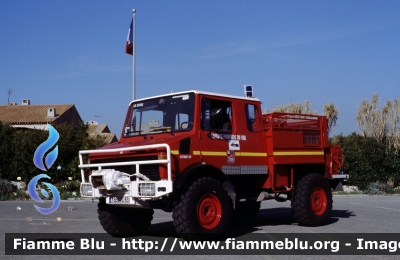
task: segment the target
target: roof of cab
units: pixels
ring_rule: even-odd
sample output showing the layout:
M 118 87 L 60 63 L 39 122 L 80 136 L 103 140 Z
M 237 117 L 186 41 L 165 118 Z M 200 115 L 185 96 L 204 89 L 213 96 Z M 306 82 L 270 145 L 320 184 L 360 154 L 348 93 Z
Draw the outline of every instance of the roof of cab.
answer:
M 195 90 L 190 90 L 188 91 L 187 91 L 172 93 L 161 95 L 149 97 L 131 101 L 130 104 L 131 104 L 134 102 L 138 102 L 147 100 L 155 98 L 160 98 L 168 96 L 177 96 L 186 94 L 190 93 L 201 94 L 205 95 L 216 96 L 220 97 L 237 99 L 253 101 L 260 101 L 260 100 L 254 97 L 248 97 L 236 96 L 218 93 L 210 92 Z

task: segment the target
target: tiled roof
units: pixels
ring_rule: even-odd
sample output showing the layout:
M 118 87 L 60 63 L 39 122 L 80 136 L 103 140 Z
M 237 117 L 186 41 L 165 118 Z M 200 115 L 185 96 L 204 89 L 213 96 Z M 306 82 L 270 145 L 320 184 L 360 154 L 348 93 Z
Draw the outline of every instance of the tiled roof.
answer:
M 76 120 L 81 119 L 73 104 L 47 104 L 45 105 L 6 105 L 0 106 L 0 122 L 8 123 L 15 126 L 20 125 L 40 125 L 50 123 L 58 123 L 62 122 L 77 123 Z M 104 138 L 106 144 L 112 143 L 117 141 L 116 135 L 111 133 L 107 125 L 105 124 L 99 124 L 97 125 L 88 125 L 87 133 L 94 138 L 97 136 Z M 54 108 L 56 113 L 56 117 L 47 117 L 48 108 Z
M 105 124 L 96 124 L 98 125 L 93 124 L 89 124 L 88 126 L 87 133 L 89 134 L 93 134 L 108 133 L 110 132 L 107 125 Z
M 103 139 L 104 139 L 104 143 L 107 144 L 108 144 L 118 141 L 118 139 L 117 139 L 115 134 L 109 133 L 100 133 L 98 134 L 90 134 L 89 137 L 95 138 L 99 137 Z
M 70 109 L 75 106 L 72 104 L 48 104 L 44 105 L 10 105 L 0 106 L 0 121 L 16 125 L 21 124 L 43 124 L 50 123 L 56 121 L 59 117 L 61 115 Z M 49 108 L 54 108 L 56 113 L 56 117 L 47 117 L 47 112 Z
M 88 126 L 87 133 L 88 133 L 90 137 L 95 138 L 99 137 L 104 139 L 105 144 L 109 144 L 118 141 L 115 134 L 110 133 L 110 131 L 107 125 L 105 124 L 89 124 Z

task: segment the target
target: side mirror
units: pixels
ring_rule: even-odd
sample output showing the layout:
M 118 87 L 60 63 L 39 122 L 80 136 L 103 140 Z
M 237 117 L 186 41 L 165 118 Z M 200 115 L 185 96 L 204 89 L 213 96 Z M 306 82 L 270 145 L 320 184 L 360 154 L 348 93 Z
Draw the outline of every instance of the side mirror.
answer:
M 213 108 L 212 110 L 211 108 L 210 125 L 210 129 L 211 131 L 216 128 L 217 128 L 219 122 L 218 121 L 218 115 L 220 115 L 222 111 L 222 108 Z
M 222 110 L 222 108 L 214 108 L 212 109 L 211 110 L 211 116 L 214 117 L 219 114 Z

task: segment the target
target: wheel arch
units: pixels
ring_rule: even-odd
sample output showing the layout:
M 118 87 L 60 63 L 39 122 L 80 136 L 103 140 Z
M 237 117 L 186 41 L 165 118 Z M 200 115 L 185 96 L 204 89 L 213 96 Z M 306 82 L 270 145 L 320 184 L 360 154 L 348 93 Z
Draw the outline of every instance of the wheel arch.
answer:
M 317 174 L 322 176 L 323 177 L 324 177 L 325 165 L 323 164 L 297 164 L 293 166 L 294 168 L 294 177 L 293 182 L 295 186 L 297 185 L 298 181 L 304 177 L 309 174 Z
M 201 163 L 191 165 L 182 171 L 174 181 L 174 188 L 180 192 L 184 192 L 193 182 L 202 177 L 210 177 L 215 179 L 221 183 L 224 187 L 231 198 L 234 209 L 235 207 L 236 197 L 236 193 L 230 181 L 226 175 L 219 169 L 214 166 L 207 164 Z

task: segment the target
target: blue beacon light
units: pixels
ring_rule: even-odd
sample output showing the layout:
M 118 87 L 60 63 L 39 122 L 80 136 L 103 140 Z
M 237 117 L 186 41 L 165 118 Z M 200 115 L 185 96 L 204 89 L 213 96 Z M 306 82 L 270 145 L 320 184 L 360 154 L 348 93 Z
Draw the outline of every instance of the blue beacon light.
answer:
M 253 87 L 250 85 L 245 85 L 244 88 L 245 96 L 248 97 L 253 97 Z

